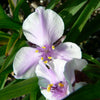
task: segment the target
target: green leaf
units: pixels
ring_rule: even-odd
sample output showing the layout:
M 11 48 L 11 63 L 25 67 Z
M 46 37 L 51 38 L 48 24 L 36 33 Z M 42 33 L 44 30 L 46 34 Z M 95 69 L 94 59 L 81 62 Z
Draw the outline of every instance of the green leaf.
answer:
M 72 27 L 66 38 L 67 41 L 70 41 L 75 42 L 78 37 L 80 34 L 84 26 L 90 17 L 92 13 L 95 9 L 97 6 L 97 5 L 100 1 L 98 0 L 95 2 L 95 0 L 90 0 L 87 4 L 86 6 L 76 21 Z
M 21 7 L 22 11 L 23 9 L 24 16 L 24 20 L 31 12 L 31 10 L 29 4 L 26 2 L 25 1 Z
M 49 4 L 48 4 L 46 8 L 48 9 L 52 9 L 57 5 L 60 0 L 51 0 Z
M 11 73 L 13 70 L 12 64 L 11 66 L 7 67 L 4 71 L 0 72 L 0 75 L 3 75 Z
M 99 2 L 96 8 L 97 10 L 100 6 L 100 2 Z
M 100 62 L 93 57 L 87 54 L 83 53 L 82 56 L 83 58 L 91 62 L 96 64 L 96 65 L 100 66 Z
M 4 56 L 6 49 L 7 45 L 3 45 L 5 46 L 1 46 L 0 49 L 0 56 Z
M 43 95 L 37 100 L 46 100 L 46 99 Z
M 87 1 L 88 0 L 68 0 L 58 9 L 57 13 L 58 11 L 59 13 L 59 15 L 63 18 L 66 28 L 69 28 L 71 24 L 75 21 L 76 18 L 75 15 L 84 5 Z M 59 11 L 60 11 L 61 12 L 59 12 Z M 79 17 L 79 14 L 78 15 Z
M 26 95 L 23 100 L 30 100 L 29 97 L 29 95 Z
M 5 61 L 5 57 L 4 53 L 5 55 L 6 45 L 2 46 L 0 48 L 0 69 L 1 67 Z
M 99 81 L 95 84 L 89 84 L 81 88 L 75 92 L 70 95 L 65 99 L 63 100 L 93 100 L 100 99 L 100 81 Z
M 0 57 L 0 65 L 1 67 L 4 62 L 5 60 L 5 55 L 1 56 Z
M 10 37 L 10 35 L 1 31 L 0 32 L 0 45 L 4 45 L 7 44 Z
M 13 33 L 10 39 L 9 38 L 9 42 L 8 42 L 6 51 L 5 55 L 8 56 L 10 55 L 17 41 L 18 41 L 19 35 L 18 33 Z
M 37 100 L 37 95 L 38 91 L 31 91 L 30 96 L 30 100 Z
M 11 11 L 13 12 L 15 8 L 13 0 L 8 0 L 10 7 Z
M 100 30 L 100 14 L 98 14 L 94 19 L 89 22 L 87 22 L 82 31 L 78 38 L 80 38 L 76 40 L 77 43 L 81 42 L 89 38 L 89 36 L 96 32 Z
M 23 81 L 10 86 L 1 90 L 0 91 L 0 99 L 3 100 L 7 100 L 13 98 L 18 97 L 25 94 L 28 94 L 32 91 L 38 91 L 39 89 L 38 84 L 38 80 L 35 76 L 34 78 L 31 78 Z M 33 93 L 34 95 L 34 92 Z
M 20 21 L 19 16 L 19 12 L 20 8 L 24 10 L 25 17 L 29 16 L 27 15 L 31 13 L 30 9 L 26 1 L 27 0 L 19 0 L 15 9 L 13 13 L 13 16 L 14 20 L 18 21 L 19 23 Z
M 4 86 L 7 78 L 8 74 L 0 74 L 0 89 L 3 89 Z
M 13 51 L 12 49 L 12 53 L 8 56 L 0 70 L 0 72 L 4 71 L 7 67 L 11 65 L 14 59 L 16 52 L 22 47 L 26 45 L 26 41 L 18 40 L 15 45 Z
M 91 82 L 95 83 L 93 82 L 97 82 L 97 80 L 100 80 L 100 66 L 97 66 L 92 64 L 88 64 L 86 68 L 83 69 L 83 71 L 88 77 L 91 81 Z
M 4 11 L 1 6 L 0 4 L 0 29 L 3 28 L 8 29 L 12 29 L 17 30 L 21 29 L 21 24 L 14 21 L 12 20 L 14 19 L 12 19 L 6 15 Z

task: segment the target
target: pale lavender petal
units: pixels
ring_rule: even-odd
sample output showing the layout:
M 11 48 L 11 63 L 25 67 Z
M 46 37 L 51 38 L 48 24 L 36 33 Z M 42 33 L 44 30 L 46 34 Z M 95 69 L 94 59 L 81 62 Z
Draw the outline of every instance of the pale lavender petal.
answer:
M 73 59 L 73 60 L 69 62 L 70 66 L 72 66 L 74 70 L 77 70 L 82 71 L 83 69 L 84 68 L 85 68 L 88 63 L 85 59 Z
M 43 89 L 45 90 L 41 90 L 41 92 L 44 96 L 44 98 L 45 96 L 47 100 L 59 100 L 55 97 L 54 97 L 52 93 L 47 91 L 48 90 Z
M 40 57 L 41 54 L 35 52 L 36 49 L 29 47 L 24 47 L 20 49 L 17 53 L 14 60 L 13 65 L 13 69 L 15 74 L 15 78 L 24 79 L 29 78 L 34 76 L 35 68 L 38 63 L 39 63 Z
M 35 12 L 29 15 L 24 22 L 23 25 L 24 34 L 28 40 L 29 41 L 38 45 L 41 46 L 52 43 L 54 42 L 62 36 L 64 29 L 64 24 L 61 18 L 58 14 L 53 11 L 49 9 L 46 10 L 42 7 L 38 7 Z
M 74 59 L 70 61 L 66 64 L 64 74 L 67 80 L 71 82 L 72 84 L 75 80 L 75 70 L 79 70 L 80 71 L 87 65 L 87 61 L 83 59 Z
M 45 78 L 45 79 L 49 80 L 50 83 L 56 83 L 58 80 L 55 73 L 52 69 L 48 69 L 45 64 L 44 64 L 41 60 L 39 64 L 36 68 L 36 75 L 39 77 Z
M 44 46 L 43 45 L 45 41 L 44 42 L 45 37 L 43 31 L 42 30 L 42 26 L 39 18 L 40 18 L 37 12 L 34 12 L 28 16 L 23 23 L 23 30 L 24 34 L 28 41 L 29 41 L 40 46 Z
M 46 26 L 47 30 L 47 32 L 52 43 L 53 43 L 59 39 L 63 34 L 64 30 L 64 24 L 62 18 L 55 12 L 53 10 L 47 9 L 45 12 L 45 16 L 46 24 L 47 28 Z
M 65 67 L 64 73 L 65 77 L 69 84 L 72 84 L 75 80 L 75 75 L 74 70 L 72 65 L 71 67 L 69 63 L 67 63 Z
M 63 59 L 64 60 L 68 61 L 74 59 L 72 58 L 76 58 L 80 59 L 82 56 L 80 47 L 74 43 L 70 42 L 64 42 L 66 43 L 62 43 L 56 47 L 55 52 L 55 58 Z
M 41 77 L 38 77 L 39 81 L 38 79 L 38 83 L 41 88 L 42 89 L 46 89 L 48 85 L 49 84 L 50 84 L 49 80 L 46 79 Z
M 78 90 L 79 89 L 87 84 L 86 82 L 78 82 L 80 83 L 76 83 L 74 87 L 74 90 Z
M 60 81 L 63 81 L 65 79 L 64 76 L 64 68 L 67 62 L 63 60 L 58 59 L 54 59 L 52 62 L 54 63 L 54 68 L 53 68 L 56 74 Z

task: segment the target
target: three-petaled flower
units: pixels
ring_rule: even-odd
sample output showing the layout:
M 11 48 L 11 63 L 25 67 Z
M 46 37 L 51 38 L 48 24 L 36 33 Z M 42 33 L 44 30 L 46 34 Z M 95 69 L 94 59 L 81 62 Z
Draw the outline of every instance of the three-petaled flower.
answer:
M 48 63 L 50 64 L 44 65 L 43 62 L 39 62 L 41 63 L 37 66 L 36 71 L 36 73 L 39 78 L 39 83 L 41 91 L 42 94 L 49 100 L 61 100 L 67 96 L 72 92 L 75 90 L 75 86 L 74 88 L 72 85 L 75 81 L 75 70 L 77 70 L 81 71 L 87 64 L 87 62 L 83 59 L 74 59 L 66 63 L 66 61 L 58 59 L 54 60 L 53 59 L 53 63 L 52 61 L 50 62 Z M 76 83 L 79 85 L 79 88 L 81 84 Z
M 38 65 L 41 60 L 45 63 L 47 63 L 53 59 L 62 59 L 68 61 L 72 60 L 74 58 L 81 58 L 81 51 L 79 47 L 74 43 L 68 42 L 62 43 L 64 39 L 63 34 L 64 29 L 64 25 L 63 21 L 59 15 L 53 11 L 49 9 L 46 10 L 42 7 L 38 7 L 35 11 L 26 18 L 23 24 L 23 31 L 26 38 L 26 39 L 34 45 L 33 47 L 24 47 L 19 50 L 16 55 L 14 60 L 13 67 L 15 75 L 15 78 L 20 78 L 18 79 L 25 78 L 23 79 L 29 78 L 34 76 L 35 69 L 37 65 Z

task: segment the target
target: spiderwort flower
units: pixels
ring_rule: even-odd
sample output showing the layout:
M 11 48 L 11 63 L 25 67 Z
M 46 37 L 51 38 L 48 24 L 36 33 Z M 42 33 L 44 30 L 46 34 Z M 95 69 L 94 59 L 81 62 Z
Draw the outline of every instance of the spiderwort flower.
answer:
M 75 75 L 74 71 L 76 70 L 80 70 L 80 71 L 86 66 L 87 62 L 83 59 L 74 59 L 70 61 L 67 64 L 66 61 L 58 59 L 57 59 L 53 61 L 53 64 L 48 64 L 46 65 L 41 62 L 40 63 L 37 67 L 36 69 L 36 73 L 39 78 L 39 84 L 41 91 L 41 93 L 47 98 L 45 99 L 52 100 L 60 100 L 64 98 L 69 95 L 69 94 L 75 90 L 74 86 L 73 88 L 72 85 L 75 80 Z M 51 68 L 53 67 L 54 69 Z
M 20 49 L 16 55 L 14 60 L 13 67 L 15 75 L 15 78 L 27 78 L 32 77 L 34 76 L 34 72 L 36 67 L 40 60 L 43 60 L 44 63 L 49 63 L 47 62 L 53 59 L 60 58 L 58 59 L 63 59 L 67 61 L 68 61 L 74 58 L 81 58 L 81 51 L 79 47 L 74 43 L 68 42 L 62 43 L 64 39 L 64 37 L 62 36 L 64 29 L 64 25 L 63 21 L 59 15 L 55 12 L 49 9 L 46 10 L 42 7 L 38 7 L 34 12 L 27 17 L 23 23 L 23 31 L 26 38 L 32 45 L 33 43 L 33 47 L 24 47 Z

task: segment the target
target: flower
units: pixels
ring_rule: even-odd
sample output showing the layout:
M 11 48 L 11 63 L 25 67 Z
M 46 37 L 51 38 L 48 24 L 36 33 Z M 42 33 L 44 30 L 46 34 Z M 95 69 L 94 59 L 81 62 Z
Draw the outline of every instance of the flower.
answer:
M 22 47 L 17 53 L 14 60 L 13 65 L 13 69 L 15 74 L 15 78 L 24 79 L 29 78 L 34 76 L 35 69 L 37 65 L 38 65 L 40 60 L 43 60 L 44 63 L 47 63 L 53 59 L 58 59 L 56 58 L 62 59 L 68 61 L 74 58 L 81 58 L 81 51 L 79 47 L 74 43 L 68 42 L 62 43 L 64 39 L 64 36 L 62 36 L 64 29 L 64 25 L 63 21 L 59 15 L 55 12 L 49 9 L 46 10 L 42 7 L 38 7 L 34 12 L 27 17 L 23 23 L 23 31 L 26 38 L 33 46 L 31 47 Z
M 58 59 L 55 60 L 54 59 L 52 64 L 52 60 L 49 64 L 46 65 L 41 62 L 40 63 L 37 67 L 36 69 L 36 73 L 39 78 L 39 84 L 41 91 L 41 93 L 47 98 L 45 99 L 52 100 L 60 100 L 66 97 L 67 96 L 77 88 L 72 87 L 72 85 L 75 81 L 75 75 L 74 71 L 76 70 L 80 70 L 81 71 L 87 64 L 86 60 L 82 59 L 74 59 L 70 61 L 67 64 L 66 61 Z M 82 83 L 79 83 L 79 86 L 78 86 L 78 82 L 77 84 L 78 88 L 80 85 Z

